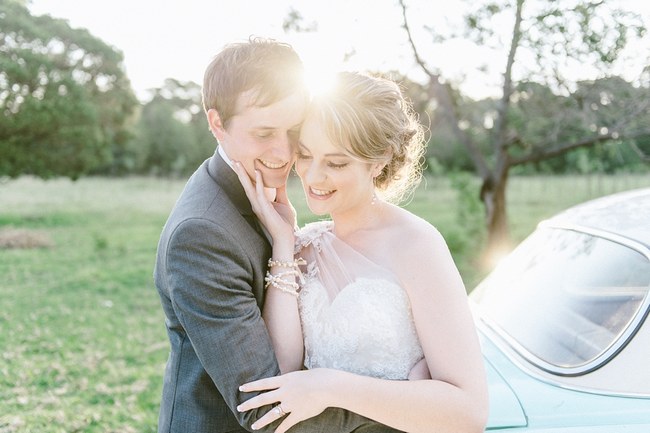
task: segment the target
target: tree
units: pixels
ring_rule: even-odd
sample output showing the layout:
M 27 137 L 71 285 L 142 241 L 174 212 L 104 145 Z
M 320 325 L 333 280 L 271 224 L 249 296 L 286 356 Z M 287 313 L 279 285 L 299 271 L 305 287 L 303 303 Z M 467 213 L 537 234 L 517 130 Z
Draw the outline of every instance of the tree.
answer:
M 646 142 L 650 133 L 650 106 L 649 83 L 640 79 L 634 86 L 621 80 L 608 79 L 605 73 L 600 80 L 577 82 L 569 78 L 563 66 L 574 61 L 606 72 L 614 64 L 630 38 L 643 35 L 646 30 L 638 16 L 609 6 L 606 1 L 509 0 L 484 2 L 466 17 L 466 36 L 478 44 L 499 43 L 492 23 L 503 23 L 503 16 L 509 16 L 512 28 L 505 52 L 501 97 L 492 103 L 478 120 L 466 117 L 450 83 L 422 57 L 412 35 L 405 0 L 398 0 L 402 10 L 403 22 L 416 63 L 428 79 L 428 96 L 437 102 L 437 113 L 443 117 L 456 139 L 467 152 L 482 183 L 480 197 L 484 204 L 488 231 L 486 256 L 509 247 L 506 207 L 506 187 L 510 170 L 517 165 L 536 163 L 562 155 L 574 149 L 590 147 L 607 142 L 627 140 L 632 143 Z M 537 114 L 545 111 L 541 118 L 529 119 L 525 112 L 541 101 L 545 101 L 546 107 L 536 107 Z M 441 35 L 435 34 L 433 40 L 442 40 Z
M 143 108 L 141 117 L 138 125 L 139 165 L 142 171 L 159 175 L 185 175 L 195 170 L 198 165 L 214 152 L 216 145 L 215 139 L 209 131 L 201 101 L 201 88 L 197 83 L 167 79 L 162 87 L 151 90 L 152 98 Z
M 48 16 L 32 16 L 22 1 L 0 0 L 0 176 L 16 177 L 26 173 L 46 178 L 60 175 L 75 178 L 103 165 L 108 167 L 130 137 L 129 127 L 137 102 L 122 66 L 123 57 L 121 53 L 90 34 L 86 29 L 72 29 L 66 21 Z

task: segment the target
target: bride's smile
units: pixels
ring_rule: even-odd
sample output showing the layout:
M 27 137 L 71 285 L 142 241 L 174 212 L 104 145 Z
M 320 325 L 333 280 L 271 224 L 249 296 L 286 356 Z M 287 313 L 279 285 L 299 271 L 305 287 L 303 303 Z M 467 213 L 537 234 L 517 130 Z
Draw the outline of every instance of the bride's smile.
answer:
M 310 196 L 311 195 L 318 197 L 316 198 L 324 199 L 329 198 L 332 194 L 336 192 L 336 190 L 322 190 L 311 187 L 309 187 Z

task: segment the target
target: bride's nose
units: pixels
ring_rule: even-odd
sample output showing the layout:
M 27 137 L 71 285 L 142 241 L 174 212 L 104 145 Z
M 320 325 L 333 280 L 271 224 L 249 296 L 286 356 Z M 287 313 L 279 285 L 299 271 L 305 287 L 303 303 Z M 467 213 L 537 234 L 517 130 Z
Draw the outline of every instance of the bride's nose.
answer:
M 303 177 L 305 181 L 309 184 L 316 184 L 325 180 L 326 176 L 324 172 L 318 163 L 312 161 L 309 165 L 304 172 Z

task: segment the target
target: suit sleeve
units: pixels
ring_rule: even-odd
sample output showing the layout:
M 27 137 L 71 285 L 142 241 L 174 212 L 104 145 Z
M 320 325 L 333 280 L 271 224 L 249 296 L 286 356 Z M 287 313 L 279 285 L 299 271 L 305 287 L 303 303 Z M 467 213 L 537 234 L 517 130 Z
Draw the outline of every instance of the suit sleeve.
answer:
M 189 338 L 200 361 L 240 424 L 249 430 L 252 423 L 271 408 L 265 407 L 245 413 L 238 413 L 235 408 L 242 401 L 243 395 L 237 390 L 241 384 L 254 380 L 279 374 L 279 370 L 269 337 L 252 290 L 254 274 L 250 259 L 244 252 L 237 239 L 213 222 L 200 219 L 191 219 L 180 224 L 171 236 L 167 251 L 167 267 L 171 301 L 178 318 Z

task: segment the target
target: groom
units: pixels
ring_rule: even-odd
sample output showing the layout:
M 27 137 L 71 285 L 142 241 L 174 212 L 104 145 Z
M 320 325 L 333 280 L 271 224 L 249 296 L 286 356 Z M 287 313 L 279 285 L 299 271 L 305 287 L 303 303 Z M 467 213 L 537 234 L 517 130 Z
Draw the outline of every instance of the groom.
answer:
M 204 74 L 203 102 L 209 126 L 219 145 L 214 155 L 203 163 L 189 180 L 170 215 L 161 235 L 153 278 L 161 299 L 171 350 L 165 371 L 158 433 L 211 433 L 252 431 L 251 424 L 272 408 L 268 406 L 242 414 L 235 407 L 252 396 L 238 391 L 240 385 L 260 378 L 278 375 L 279 369 L 260 310 L 264 300 L 264 277 L 271 247 L 231 166 L 231 160 L 239 161 L 254 181 L 256 169 L 260 171 L 265 185 L 271 190 L 285 185 L 293 160 L 293 150 L 309 97 L 302 83 L 302 62 L 290 46 L 272 40 L 252 39 L 247 42 L 228 45 L 214 58 Z M 290 433 L 325 432 L 389 432 L 393 430 L 352 413 L 330 408 L 318 416 L 294 426 Z M 260 431 L 273 431 L 279 420 Z

